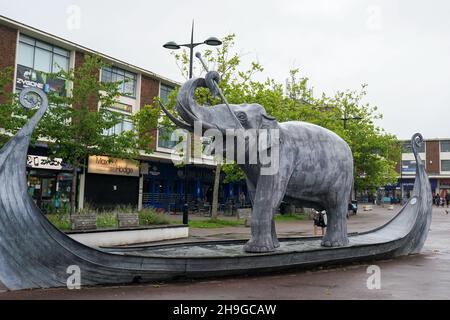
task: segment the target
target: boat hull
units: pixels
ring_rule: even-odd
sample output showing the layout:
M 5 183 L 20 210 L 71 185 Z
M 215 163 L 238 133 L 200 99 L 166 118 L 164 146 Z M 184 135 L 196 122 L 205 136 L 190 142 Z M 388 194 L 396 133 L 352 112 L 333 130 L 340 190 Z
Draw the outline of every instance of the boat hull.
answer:
M 238 240 L 189 243 L 161 246 L 149 246 L 137 248 L 107 248 L 97 249 L 86 246 L 75 241 L 54 227 L 40 211 L 27 192 L 26 169 L 26 158 L 31 135 L 35 127 L 47 109 L 45 94 L 35 89 L 29 89 L 40 95 L 43 100 L 41 107 L 31 119 L 0 151 L 0 284 L 10 290 L 37 288 L 64 287 L 70 282 L 71 267 L 76 266 L 80 269 L 81 285 L 85 286 L 171 280 L 262 273 L 282 270 L 299 269 L 391 258 L 419 252 L 425 241 L 431 221 L 431 192 L 429 182 L 423 164 L 414 148 L 417 161 L 417 172 L 413 196 L 394 218 L 384 226 L 368 232 L 349 235 L 350 244 L 344 247 L 326 248 L 320 245 L 321 237 L 307 237 L 280 239 L 280 246 L 275 252 L 258 254 L 244 253 L 243 248 L 245 241 Z M 420 140 L 420 135 L 414 135 L 413 145 Z

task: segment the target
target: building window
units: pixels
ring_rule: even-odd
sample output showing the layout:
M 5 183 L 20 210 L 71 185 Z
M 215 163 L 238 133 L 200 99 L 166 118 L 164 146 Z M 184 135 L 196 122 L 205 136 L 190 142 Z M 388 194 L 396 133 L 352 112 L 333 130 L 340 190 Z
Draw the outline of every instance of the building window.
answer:
M 405 174 L 415 174 L 416 172 L 416 161 L 414 160 L 403 160 L 402 163 L 402 173 Z
M 161 127 L 158 130 L 158 147 L 163 148 L 172 149 L 176 146 L 178 142 L 176 141 L 172 141 L 171 139 L 171 135 L 173 131 L 171 128 Z
M 134 126 L 132 122 L 128 117 L 124 116 L 122 121 L 111 128 L 108 129 L 104 131 L 104 135 L 110 136 L 114 135 L 118 135 L 122 133 L 123 132 L 130 131 L 134 130 Z
M 173 131 L 171 128 L 161 127 L 158 130 L 158 147 L 163 148 L 172 149 L 176 146 L 178 142 L 169 140 Z M 169 94 L 175 89 L 174 87 L 164 84 L 161 83 L 160 88 L 160 98 L 163 102 L 167 102 Z
M 31 69 L 48 73 L 56 73 L 62 70 L 67 72 L 69 70 L 70 52 L 61 48 L 43 42 L 21 34 L 19 38 L 18 58 L 17 62 L 18 64 Z
M 447 141 L 442 141 L 440 142 L 441 146 L 441 152 L 450 152 L 450 140 L 445 140 Z
M 115 67 L 106 67 L 102 69 L 102 82 L 115 82 L 119 83 L 118 88 L 119 92 L 123 95 L 135 98 L 136 96 L 136 92 L 137 74 Z
M 402 144 L 402 153 L 413 153 L 411 144 L 410 142 L 406 142 Z M 425 153 L 425 143 L 422 143 L 420 147 L 419 148 L 419 153 Z
M 441 160 L 441 171 L 450 172 L 450 160 Z
M 166 85 L 161 83 L 160 90 L 160 97 L 163 102 L 167 102 L 168 101 L 168 97 L 169 95 L 175 88 L 171 86 Z

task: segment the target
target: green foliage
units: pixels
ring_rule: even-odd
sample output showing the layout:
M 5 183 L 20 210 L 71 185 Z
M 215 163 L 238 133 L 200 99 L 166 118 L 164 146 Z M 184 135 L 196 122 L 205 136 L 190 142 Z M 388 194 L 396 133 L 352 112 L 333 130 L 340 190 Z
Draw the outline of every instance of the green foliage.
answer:
M 206 220 L 190 220 L 189 222 L 189 226 L 193 228 L 219 228 L 228 227 L 241 226 L 245 224 L 245 220 L 231 220 L 213 219 L 210 219 Z
M 71 230 L 71 225 L 70 218 L 68 214 L 50 214 L 46 215 L 47 219 L 58 229 L 68 231 L 66 230 Z
M 148 208 L 141 210 L 139 213 L 139 217 L 140 225 L 162 225 L 171 224 L 171 220 L 170 219 L 167 215 L 163 213 L 159 213 L 152 208 Z
M 229 163 L 225 163 L 227 164 L 223 164 L 221 168 L 222 170 L 225 174 L 224 183 L 229 183 L 238 181 L 243 180 L 246 178 L 245 174 L 240 168 L 240 167 L 235 164 Z
M 117 215 L 114 213 L 101 213 L 96 216 L 96 222 L 97 228 L 118 228 L 118 224 Z
M 137 113 L 130 117 L 135 129 L 117 134 L 106 135 L 107 130 L 122 122 L 124 115 L 111 109 L 118 100 L 119 96 L 118 86 L 122 83 L 107 83 L 99 81 L 99 70 L 107 65 L 97 56 L 85 55 L 84 63 L 80 66 L 67 72 L 63 71 L 53 74 L 46 74 L 46 78 L 62 78 L 73 84 L 71 92 L 68 96 L 60 96 L 58 92 L 50 92 L 48 95 L 50 107 L 34 132 L 32 143 L 38 138 L 47 142 L 50 158 L 61 158 L 73 167 L 73 172 L 75 176 L 78 168 L 85 166 L 85 161 L 89 155 L 99 155 L 129 159 L 137 158 L 141 151 L 151 154 L 152 131 L 157 125 L 160 109 L 153 106 L 145 106 Z M 0 128 L 4 128 L 0 141 L 2 144 L 20 128 L 35 111 L 22 108 L 17 101 L 17 96 L 8 93 L 7 86 L 11 84 L 13 78 L 12 69 L 0 70 Z M 72 186 L 72 201 L 71 214 L 75 209 L 74 198 L 75 186 Z
M 302 221 L 307 219 L 305 215 L 299 214 L 287 214 L 283 215 L 277 214 L 274 217 L 275 221 Z
M 18 101 L 17 94 L 10 93 L 13 85 L 13 76 L 14 68 L 7 68 L 5 69 L 0 69 L 0 141 L 0 147 L 9 140 L 11 135 L 13 135 L 26 123 L 27 119 L 33 115 L 36 111 L 21 107 Z
M 62 77 L 74 83 L 71 96 L 61 97 L 55 93 L 49 93 L 49 101 L 53 106 L 43 119 L 37 130 L 40 136 L 48 138 L 53 142 L 49 145 L 52 156 L 64 158 L 68 163 L 78 166 L 83 166 L 85 158 L 90 155 L 104 155 L 121 158 L 135 158 L 142 149 L 151 153 L 149 141 L 141 140 L 149 128 L 155 126 L 157 119 L 157 110 L 152 110 L 148 105 L 131 118 L 136 130 L 123 132 L 119 134 L 105 135 L 105 131 L 112 128 L 123 120 L 123 115 L 110 109 L 119 99 L 118 83 L 106 83 L 98 81 L 98 70 L 106 66 L 98 57 L 86 55 L 84 63 L 77 69 L 50 75 L 56 77 Z

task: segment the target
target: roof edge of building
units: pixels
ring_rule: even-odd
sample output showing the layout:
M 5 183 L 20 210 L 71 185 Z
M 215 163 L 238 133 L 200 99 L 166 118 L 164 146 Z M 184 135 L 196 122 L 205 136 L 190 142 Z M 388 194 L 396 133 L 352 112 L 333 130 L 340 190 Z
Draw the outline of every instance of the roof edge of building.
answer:
M 32 36 L 44 41 L 48 41 L 49 38 L 56 42 L 55 44 L 64 48 L 90 54 L 94 54 L 99 56 L 105 60 L 114 64 L 120 67 L 123 67 L 146 76 L 154 78 L 166 84 L 181 85 L 178 81 L 175 81 L 160 75 L 148 70 L 108 55 L 86 47 L 47 32 L 28 25 L 2 15 L 0 15 L 0 25 L 4 25 L 17 30 L 21 32 L 25 31 Z

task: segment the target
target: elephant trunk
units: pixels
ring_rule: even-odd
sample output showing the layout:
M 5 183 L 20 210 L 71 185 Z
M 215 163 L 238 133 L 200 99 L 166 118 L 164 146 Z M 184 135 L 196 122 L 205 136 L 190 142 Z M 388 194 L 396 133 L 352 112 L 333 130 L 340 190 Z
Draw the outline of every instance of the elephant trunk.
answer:
M 218 127 L 210 122 L 214 119 L 210 109 L 206 107 L 198 105 L 195 99 L 195 92 L 197 88 L 209 88 L 214 96 L 218 91 L 211 81 L 218 79 L 218 73 L 213 71 L 214 72 L 208 72 L 206 79 L 200 78 L 191 79 L 184 83 L 180 89 L 179 94 L 178 92 L 176 107 L 178 112 L 182 119 L 192 126 L 193 126 L 195 121 L 201 121 L 204 130 L 211 129 L 218 129 Z

